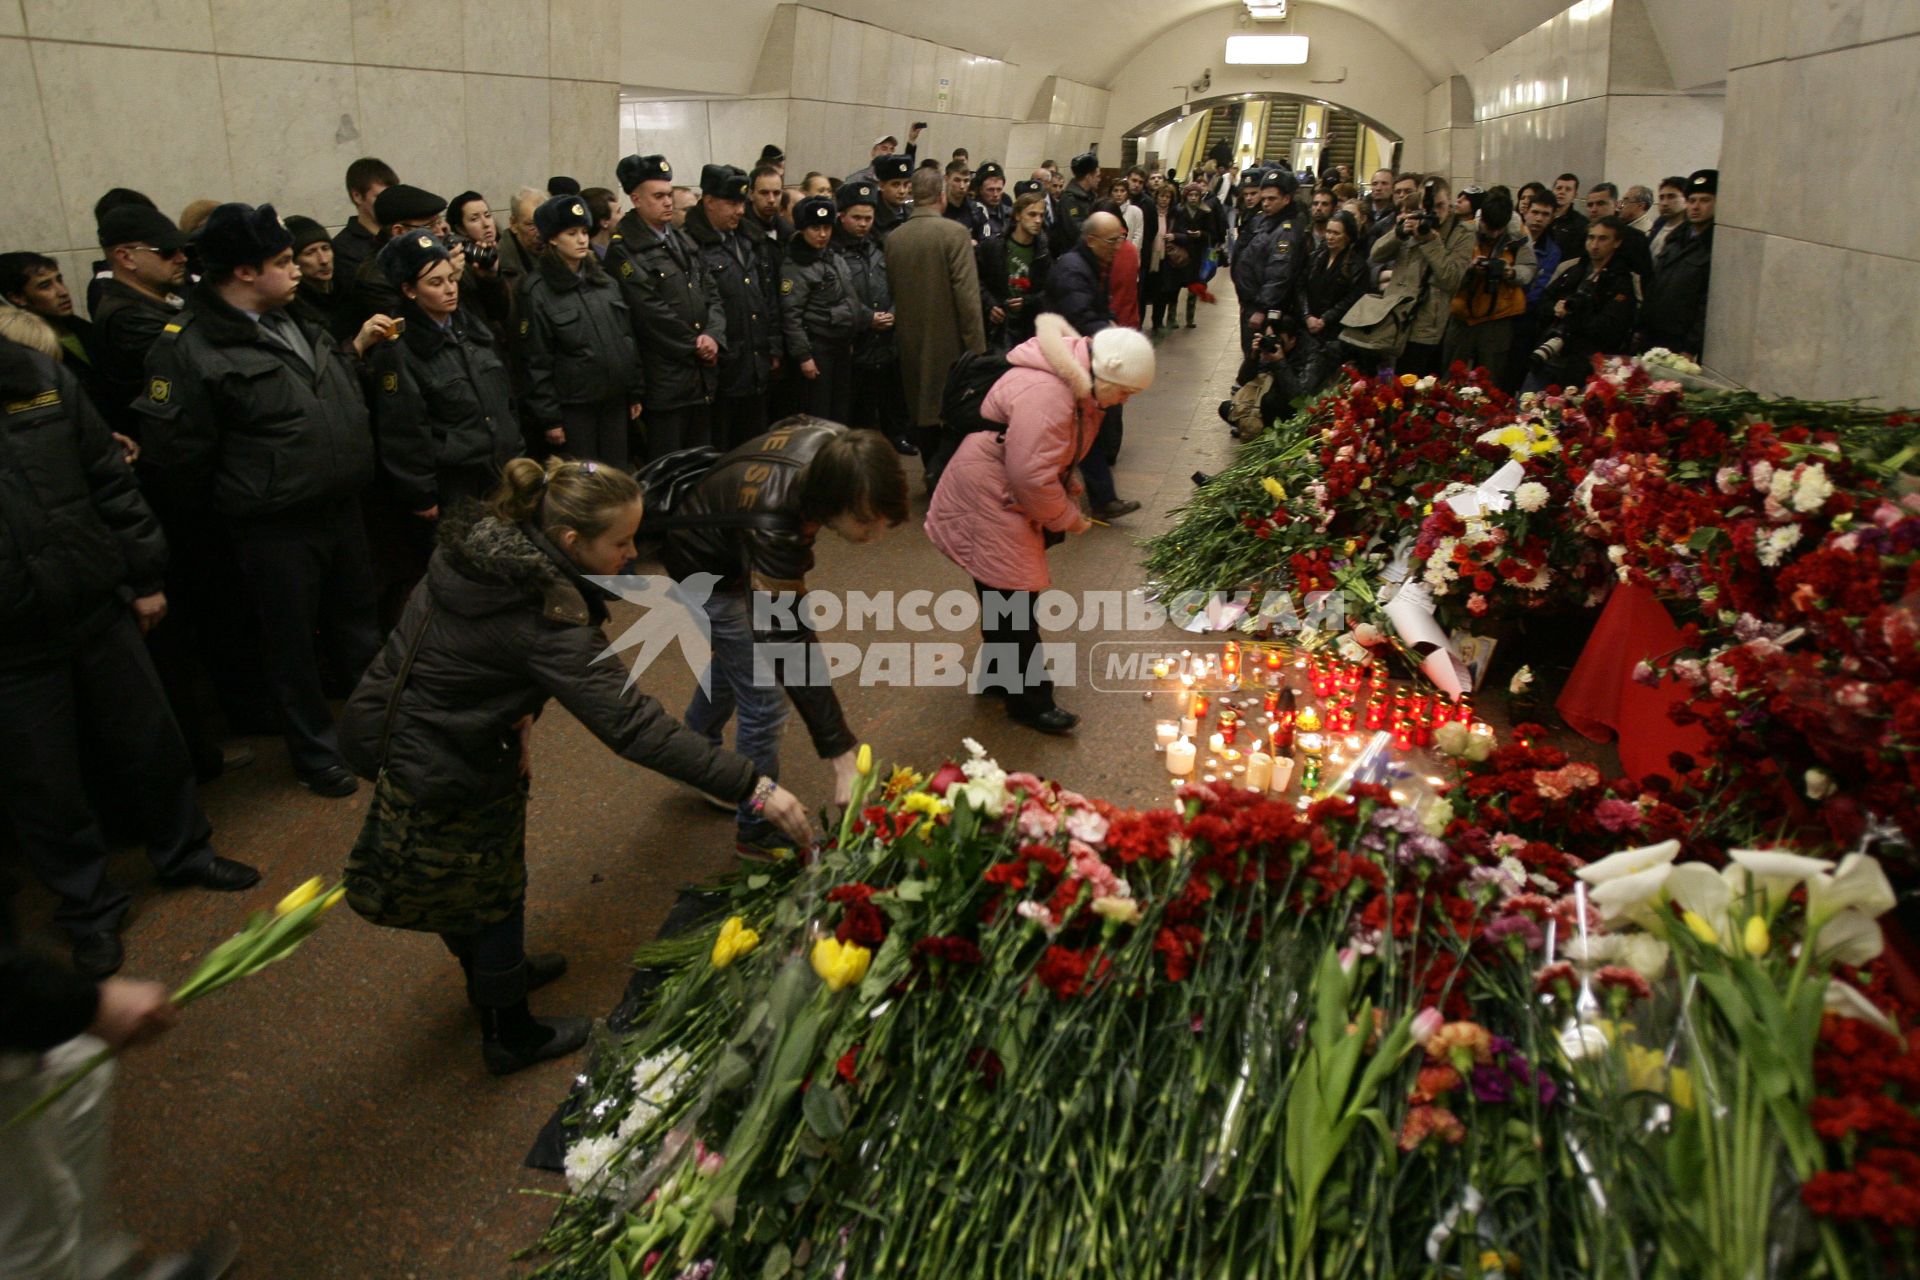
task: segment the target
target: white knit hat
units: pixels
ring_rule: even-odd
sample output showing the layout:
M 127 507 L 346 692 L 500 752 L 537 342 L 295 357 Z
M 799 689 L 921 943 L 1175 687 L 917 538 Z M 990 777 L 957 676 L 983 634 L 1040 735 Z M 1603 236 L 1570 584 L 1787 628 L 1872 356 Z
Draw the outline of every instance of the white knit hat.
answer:
M 1138 330 L 1115 325 L 1095 333 L 1091 343 L 1091 372 L 1095 377 L 1134 390 L 1144 390 L 1152 384 L 1156 373 L 1156 355 L 1151 341 Z

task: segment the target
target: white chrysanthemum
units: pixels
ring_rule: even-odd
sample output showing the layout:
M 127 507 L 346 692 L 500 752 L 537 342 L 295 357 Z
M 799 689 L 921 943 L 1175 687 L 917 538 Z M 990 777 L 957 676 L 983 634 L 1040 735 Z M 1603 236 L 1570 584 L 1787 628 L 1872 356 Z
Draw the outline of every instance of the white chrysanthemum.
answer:
M 1549 490 L 1542 484 L 1535 481 L 1527 481 L 1518 486 L 1513 493 L 1515 504 L 1522 512 L 1534 512 L 1545 508 L 1549 498 Z
M 1787 502 L 1795 487 L 1795 472 L 1788 470 L 1776 470 L 1771 477 L 1767 489 L 1768 496 L 1775 501 L 1783 504 Z
M 1834 489 L 1821 464 L 1816 463 L 1800 469 L 1794 483 L 1790 506 L 1799 513 L 1809 513 L 1819 510 L 1833 493 Z
M 678 1051 L 647 1056 L 636 1062 L 632 1075 L 636 1096 L 663 1107 L 677 1094 L 682 1080 L 690 1064 L 687 1054 Z
M 570 1187 L 575 1193 L 593 1192 L 600 1193 L 607 1190 L 603 1175 L 624 1144 L 613 1135 L 582 1139 L 567 1150 L 563 1162 L 563 1168 Z
M 1758 540 L 1757 552 L 1760 563 L 1767 567 L 1774 567 L 1781 563 L 1787 553 L 1801 540 L 1802 532 L 1797 524 L 1789 524 L 1770 530 Z
M 660 1108 L 653 1103 L 643 1098 L 636 1098 L 630 1109 L 617 1128 L 615 1136 L 618 1142 L 624 1145 L 654 1122 L 661 1113 Z

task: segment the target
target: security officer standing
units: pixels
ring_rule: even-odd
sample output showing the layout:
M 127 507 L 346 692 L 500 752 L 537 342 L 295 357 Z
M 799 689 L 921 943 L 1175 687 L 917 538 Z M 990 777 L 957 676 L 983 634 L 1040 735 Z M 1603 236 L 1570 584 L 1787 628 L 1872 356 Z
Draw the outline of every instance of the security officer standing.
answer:
M 1270 314 L 1297 313 L 1298 293 L 1310 264 L 1312 227 L 1308 214 L 1297 203 L 1298 178 L 1284 167 L 1266 169 L 1261 178 L 1261 215 L 1257 230 L 1234 263 L 1234 284 L 1242 299 L 1252 299 L 1243 324 L 1243 351 L 1249 354 L 1242 364 L 1239 382 L 1250 381 L 1256 370 L 1251 355 L 1253 339 L 1261 333 Z M 1251 292 L 1243 291 L 1243 277 L 1253 286 Z
M 1686 183 L 1686 220 L 1683 227 L 1669 235 L 1662 247 L 1651 281 L 1643 281 L 1645 300 L 1642 310 L 1642 348 L 1660 347 L 1695 356 L 1702 352 L 1710 279 L 1718 170 L 1704 169 L 1692 173 Z
M 1081 224 L 1092 214 L 1094 205 L 1101 198 L 1094 187 L 1100 164 L 1094 153 L 1090 151 L 1075 156 L 1071 162 L 1072 180 L 1061 193 L 1058 204 L 1059 213 L 1050 232 L 1050 248 L 1056 258 L 1073 249 L 1081 240 Z
M 792 214 L 797 228 L 782 269 L 781 291 L 784 346 L 801 380 L 804 412 L 844 425 L 851 413 L 853 341 L 857 335 L 871 328 L 873 315 L 855 294 L 848 260 L 831 250 L 837 215 L 836 202 L 825 197 L 810 197 L 796 204 Z
M 103 401 L 99 406 L 111 429 L 138 439 L 139 420 L 129 407 L 145 388 L 145 362 L 149 350 L 181 308 L 187 280 L 187 238 L 167 216 L 147 206 L 129 204 L 111 208 L 98 223 L 98 236 L 113 276 L 102 285 L 98 303 L 92 309 L 94 361 Z
M 291 237 L 272 207 L 229 203 L 215 209 L 195 239 L 204 278 L 148 355 L 146 393 L 136 406 L 145 423 L 144 456 L 158 486 L 179 502 L 207 506 L 226 521 L 242 579 L 256 609 L 269 672 L 295 774 L 312 791 L 330 797 L 350 796 L 358 785 L 341 757 L 316 653 L 316 632 L 323 638 L 334 677 L 351 687 L 378 649 L 374 588 L 359 500 L 375 471 L 373 440 L 355 366 L 319 328 L 288 315 L 300 279 Z M 379 314 L 368 319 L 351 343 L 358 355 L 393 335 L 393 320 Z
M 1259 200 L 1262 172 L 1250 170 L 1242 185 L 1243 198 L 1249 190 L 1256 196 L 1251 203 L 1244 203 L 1238 215 L 1230 262 L 1230 275 L 1240 307 L 1239 337 L 1243 358 L 1235 384 L 1243 385 L 1254 376 L 1253 342 L 1264 319 L 1259 302 L 1260 290 L 1272 240 L 1272 228 Z
M 743 227 L 750 190 L 748 176 L 736 166 L 709 164 L 702 167 L 700 202 L 689 211 L 682 229 L 695 244 L 723 303 L 727 338 L 718 366 L 719 392 L 715 409 L 713 445 L 726 452 L 765 431 L 768 419 L 768 393 L 781 361 L 778 276 L 768 272 L 768 256 Z
M 902 456 L 917 456 L 920 451 L 907 430 L 905 400 L 893 330 L 893 304 L 884 250 L 873 240 L 871 232 L 879 199 L 872 183 L 862 181 L 843 184 L 835 196 L 839 212 L 831 249 L 845 262 L 854 294 L 869 315 L 868 323 L 854 335 L 852 385 L 848 424 L 881 432 Z
M 875 159 L 873 167 L 882 199 L 876 207 L 875 224 L 871 234 L 876 244 L 883 245 L 893 230 L 905 223 L 912 213 L 912 161 L 908 156 L 884 155 Z
M 635 206 L 620 221 L 611 238 L 604 266 L 619 284 L 631 315 L 642 361 L 644 388 L 642 401 L 648 459 L 686 448 L 711 444 L 721 348 L 727 337 L 723 302 L 695 244 L 673 222 L 673 170 L 663 155 L 630 155 L 619 161 L 616 178 Z
M 1011 220 L 1012 202 L 1006 195 L 1006 178 L 1004 169 L 999 163 L 988 161 L 973 176 L 977 197 L 973 204 L 973 237 L 976 244 L 988 238 L 1006 234 Z

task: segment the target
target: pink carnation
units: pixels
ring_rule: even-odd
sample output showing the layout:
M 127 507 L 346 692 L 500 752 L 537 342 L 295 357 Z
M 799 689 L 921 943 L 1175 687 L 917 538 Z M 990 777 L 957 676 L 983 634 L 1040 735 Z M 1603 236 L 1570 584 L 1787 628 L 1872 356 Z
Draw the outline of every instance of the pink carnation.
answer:
M 1611 797 L 1601 801 L 1595 808 L 1594 815 L 1596 821 L 1609 832 L 1620 833 L 1637 826 L 1641 820 L 1641 812 L 1638 805 L 1626 800 Z

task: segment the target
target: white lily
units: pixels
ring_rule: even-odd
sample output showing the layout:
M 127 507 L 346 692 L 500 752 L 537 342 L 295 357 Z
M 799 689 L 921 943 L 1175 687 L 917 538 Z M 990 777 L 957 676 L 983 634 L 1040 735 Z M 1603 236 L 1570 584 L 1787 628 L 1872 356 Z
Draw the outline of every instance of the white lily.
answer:
M 1621 962 L 1651 982 L 1657 982 L 1665 975 L 1670 953 L 1669 945 L 1659 938 L 1647 933 L 1624 934 L 1622 947 Z
M 1729 851 L 1729 858 L 1746 873 L 1748 885 L 1765 893 L 1771 906 L 1783 903 L 1795 886 L 1834 869 L 1832 861 L 1774 850 L 1735 849 Z
M 1849 853 L 1841 860 L 1833 874 L 1820 874 L 1809 879 L 1807 907 L 1809 918 L 1816 921 L 1827 919 L 1847 909 L 1858 910 L 1870 918 L 1875 918 L 1894 908 L 1896 898 L 1886 874 L 1876 859 L 1860 853 Z
M 1850 984 L 1837 980 L 1831 980 L 1824 991 L 1824 1005 L 1828 1010 L 1841 1016 L 1869 1022 L 1892 1035 L 1899 1036 L 1899 1029 L 1885 1012 L 1870 1002 L 1863 994 Z
M 1732 949 L 1735 933 L 1730 923 L 1730 910 L 1736 889 L 1726 874 L 1702 863 L 1686 863 L 1674 867 L 1666 885 L 1669 898 L 1684 910 L 1692 912 L 1706 920 L 1720 940 L 1723 949 Z M 1744 884 L 1744 871 L 1741 875 Z
M 1673 867 L 1667 863 L 1656 863 L 1647 869 L 1614 877 L 1596 885 L 1589 897 L 1609 926 L 1628 919 L 1648 929 L 1660 928 L 1657 909 Z
M 1568 938 L 1560 950 L 1560 957 L 1578 966 L 1589 969 L 1614 963 L 1622 959 L 1625 951 L 1625 944 L 1622 935 L 1604 934 L 1591 934 L 1584 936 L 1576 934 Z
M 1816 942 L 1816 955 L 1827 963 L 1855 966 L 1865 964 L 1879 956 L 1885 947 L 1880 925 L 1873 918 L 1856 909 L 1846 909 L 1839 912 L 1821 929 Z
M 1651 845 L 1618 852 L 1579 869 L 1577 875 L 1591 885 L 1599 885 L 1622 876 L 1643 872 L 1655 866 L 1671 864 L 1679 854 L 1679 841 L 1670 839 Z

